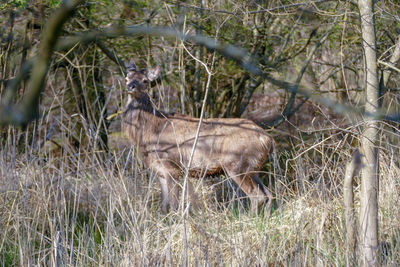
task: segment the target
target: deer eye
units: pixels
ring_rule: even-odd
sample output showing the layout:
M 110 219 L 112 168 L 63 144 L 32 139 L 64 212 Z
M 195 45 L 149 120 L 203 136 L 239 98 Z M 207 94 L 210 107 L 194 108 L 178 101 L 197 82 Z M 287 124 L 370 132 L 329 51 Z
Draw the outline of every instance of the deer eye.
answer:
M 146 84 L 148 83 L 148 80 L 143 80 L 143 83 Z

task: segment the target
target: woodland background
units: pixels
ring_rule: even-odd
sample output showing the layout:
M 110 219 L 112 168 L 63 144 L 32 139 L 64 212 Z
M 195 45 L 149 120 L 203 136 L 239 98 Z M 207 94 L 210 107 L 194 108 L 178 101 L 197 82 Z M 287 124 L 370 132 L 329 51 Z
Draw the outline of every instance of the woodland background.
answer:
M 65 266 L 216 265 L 251 266 L 281 265 L 320 266 L 357 264 L 358 245 L 353 256 L 348 247 L 343 198 L 343 181 L 348 163 L 359 146 L 364 125 L 365 83 L 365 63 L 357 1 L 288 1 L 284 0 L 258 1 L 201 0 L 180 2 L 168 1 L 64 1 L 64 6 L 73 6 L 63 25 L 48 36 L 62 2 L 57 0 L 43 1 L 13 0 L 0 3 L 0 233 L 0 265 L 5 266 L 47 265 Z M 121 132 L 121 112 L 125 106 L 125 65 L 131 58 L 142 68 L 161 65 L 162 78 L 153 85 L 150 93 L 159 109 L 199 117 L 208 78 L 210 82 L 204 117 L 241 117 L 253 119 L 274 137 L 278 147 L 264 170 L 263 181 L 275 195 L 272 213 L 251 214 L 241 192 L 224 176 L 198 180 L 195 185 L 203 206 L 201 215 L 162 214 L 160 210 L 161 192 L 155 176 L 146 169 L 135 149 L 131 147 Z M 376 1 L 374 8 L 378 66 L 380 111 L 379 138 L 374 144 L 379 152 L 378 222 L 379 228 L 378 265 L 400 265 L 400 211 L 399 110 L 400 70 L 396 67 L 400 53 L 400 3 L 393 1 Z M 360 180 L 354 180 L 354 210 L 357 218 L 360 206 Z M 42 45 L 46 39 L 54 47 L 47 55 Z M 32 94 L 36 84 L 40 90 Z

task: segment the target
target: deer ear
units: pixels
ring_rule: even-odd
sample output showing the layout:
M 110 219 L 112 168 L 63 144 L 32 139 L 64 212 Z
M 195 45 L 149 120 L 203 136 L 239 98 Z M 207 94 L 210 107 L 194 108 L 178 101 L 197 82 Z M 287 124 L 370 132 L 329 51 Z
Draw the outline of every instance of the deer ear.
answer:
M 159 77 L 160 73 L 160 66 L 158 66 L 154 68 L 148 70 L 147 75 L 147 76 L 150 81 L 154 81 L 155 80 Z
M 127 71 L 133 71 L 137 70 L 137 67 L 133 59 L 132 58 L 128 64 L 126 64 Z

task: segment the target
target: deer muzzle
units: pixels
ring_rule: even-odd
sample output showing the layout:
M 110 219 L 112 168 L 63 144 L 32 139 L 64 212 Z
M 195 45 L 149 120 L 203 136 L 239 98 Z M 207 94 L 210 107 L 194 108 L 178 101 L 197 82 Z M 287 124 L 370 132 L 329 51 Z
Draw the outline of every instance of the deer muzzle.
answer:
M 138 82 L 134 80 L 134 81 L 129 82 L 127 85 L 127 90 L 128 94 L 132 95 L 134 96 L 138 94 Z

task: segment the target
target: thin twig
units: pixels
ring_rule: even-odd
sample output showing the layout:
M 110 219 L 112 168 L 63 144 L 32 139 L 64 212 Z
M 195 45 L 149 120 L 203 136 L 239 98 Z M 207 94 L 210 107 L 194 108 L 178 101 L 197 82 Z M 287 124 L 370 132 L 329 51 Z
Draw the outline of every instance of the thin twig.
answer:
M 209 90 L 212 75 L 211 71 L 213 68 L 214 63 L 215 59 L 215 52 L 211 63 L 211 70 L 210 70 L 206 64 L 197 58 L 183 45 L 183 46 L 186 51 L 191 57 L 202 65 L 205 69 L 208 75 L 207 80 L 202 106 L 198 125 L 194 141 L 190 155 L 189 160 L 187 167 L 185 171 L 183 190 L 182 204 L 182 208 L 184 207 L 185 195 L 187 184 L 187 180 L 189 176 L 189 172 L 192 164 L 194 155 L 198 141 L 199 136 L 202 122 L 203 120 L 207 98 Z M 187 205 L 187 209 L 183 209 L 183 211 L 182 215 L 186 214 L 188 210 L 189 205 Z

